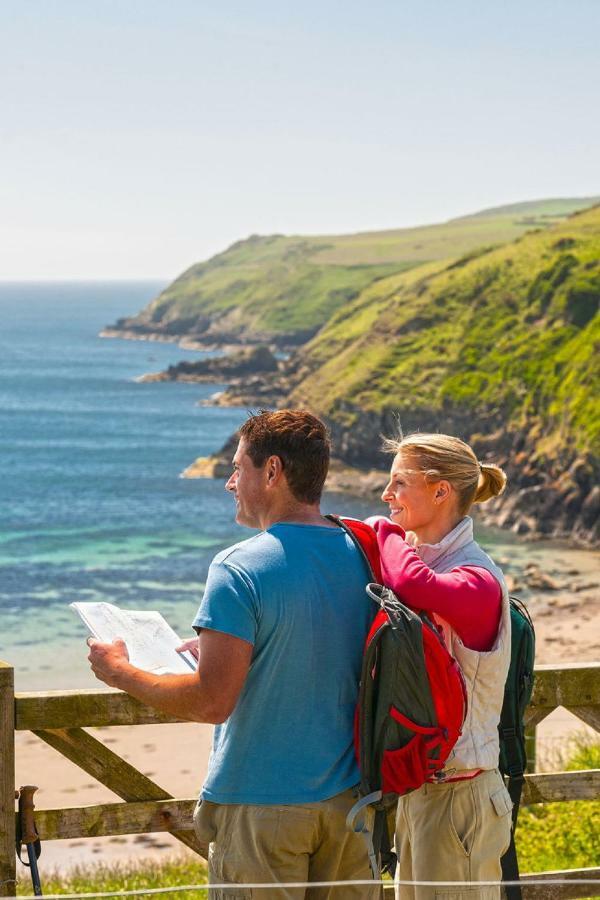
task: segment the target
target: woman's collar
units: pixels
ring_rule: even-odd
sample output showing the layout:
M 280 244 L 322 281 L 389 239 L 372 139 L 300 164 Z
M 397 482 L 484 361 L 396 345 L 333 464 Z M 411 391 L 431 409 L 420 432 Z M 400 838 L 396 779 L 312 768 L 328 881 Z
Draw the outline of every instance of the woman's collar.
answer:
M 413 532 L 406 532 L 406 540 L 415 550 L 420 558 L 427 564 L 431 566 L 443 556 L 466 545 L 473 540 L 473 521 L 470 516 L 466 516 L 447 534 L 438 542 L 434 544 L 424 543 L 416 546 L 416 537 Z

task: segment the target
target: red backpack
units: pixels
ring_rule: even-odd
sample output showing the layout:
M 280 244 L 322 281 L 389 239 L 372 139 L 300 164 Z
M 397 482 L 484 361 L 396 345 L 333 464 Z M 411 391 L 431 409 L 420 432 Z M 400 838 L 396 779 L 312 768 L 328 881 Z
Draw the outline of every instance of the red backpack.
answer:
M 375 859 L 385 847 L 384 823 L 387 810 L 395 804 L 397 798 L 439 777 L 460 735 L 467 708 L 467 694 L 462 672 L 447 648 L 440 629 L 425 613 L 410 609 L 389 589 L 378 583 L 367 585 L 367 592 L 379 607 L 368 635 L 363 659 L 359 697 L 355 721 L 355 747 L 361 775 L 360 790 L 361 798 L 347 818 L 351 826 L 362 808 L 371 804 L 377 812 L 373 838 Z M 366 524 L 357 520 L 334 518 L 336 522 L 352 537 L 369 565 L 375 582 L 382 581 L 376 533 Z

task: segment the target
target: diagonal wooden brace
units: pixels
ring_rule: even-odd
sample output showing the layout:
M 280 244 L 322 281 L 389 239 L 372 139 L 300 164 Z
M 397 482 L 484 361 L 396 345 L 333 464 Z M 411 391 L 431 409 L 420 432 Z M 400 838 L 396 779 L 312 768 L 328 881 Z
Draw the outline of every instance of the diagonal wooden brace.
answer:
M 598 732 L 600 732 L 600 708 L 597 706 L 593 706 L 572 706 L 566 707 L 569 711 Z
M 34 730 L 34 734 L 123 799 L 127 801 L 166 800 L 175 799 L 170 794 L 134 767 L 81 728 L 71 728 Z M 180 841 L 200 855 L 202 851 L 192 828 L 170 832 Z

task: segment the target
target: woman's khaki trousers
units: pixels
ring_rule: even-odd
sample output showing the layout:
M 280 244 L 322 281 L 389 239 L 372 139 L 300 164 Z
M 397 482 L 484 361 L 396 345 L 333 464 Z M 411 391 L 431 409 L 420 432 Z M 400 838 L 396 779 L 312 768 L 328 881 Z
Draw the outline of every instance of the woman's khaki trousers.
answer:
M 509 846 L 512 804 L 499 770 L 488 770 L 468 780 L 427 785 L 401 798 L 398 806 L 395 843 L 398 856 L 397 881 L 469 882 L 501 880 L 500 858 Z M 395 889 L 396 900 L 500 900 L 500 887 L 480 887 L 476 885 L 411 887 L 397 883 Z

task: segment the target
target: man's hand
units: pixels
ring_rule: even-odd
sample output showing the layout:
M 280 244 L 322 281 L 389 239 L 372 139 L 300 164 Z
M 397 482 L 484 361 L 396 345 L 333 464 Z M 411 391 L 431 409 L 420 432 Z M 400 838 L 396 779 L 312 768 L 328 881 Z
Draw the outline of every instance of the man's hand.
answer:
M 219 724 L 225 721 L 234 709 L 244 684 L 252 658 L 252 644 L 234 636 L 202 628 L 198 641 L 199 665 L 195 672 L 176 674 L 158 674 L 140 669 L 130 663 L 125 643 L 120 639 L 106 644 L 88 637 L 90 652 L 88 658 L 95 676 L 108 685 L 125 691 L 143 703 L 168 715 L 191 721 Z
M 97 678 L 112 687 L 120 687 L 120 679 L 125 667 L 129 665 L 129 656 L 125 642 L 119 638 L 115 639 L 112 643 L 103 643 L 90 637 L 86 640 L 90 651 L 88 657 L 92 670 Z

